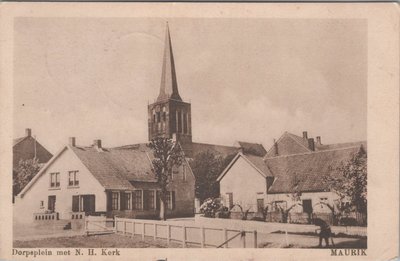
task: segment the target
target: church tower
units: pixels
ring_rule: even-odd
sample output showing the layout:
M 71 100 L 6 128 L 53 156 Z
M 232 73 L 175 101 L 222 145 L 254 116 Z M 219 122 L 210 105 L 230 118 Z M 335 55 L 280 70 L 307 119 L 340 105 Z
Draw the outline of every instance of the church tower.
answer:
M 174 138 L 180 143 L 187 156 L 190 156 L 192 151 L 192 139 L 191 116 L 191 104 L 183 101 L 179 94 L 175 67 L 171 41 L 168 24 L 166 26 L 165 46 L 163 60 L 161 80 L 159 95 L 156 101 L 148 106 L 148 128 L 149 140 L 158 137 Z

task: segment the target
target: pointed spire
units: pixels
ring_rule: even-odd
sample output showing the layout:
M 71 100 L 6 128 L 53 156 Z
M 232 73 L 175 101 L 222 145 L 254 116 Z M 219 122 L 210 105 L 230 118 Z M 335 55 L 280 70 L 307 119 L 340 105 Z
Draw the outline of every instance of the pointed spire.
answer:
M 182 101 L 178 91 L 178 86 L 177 82 L 176 75 L 174 60 L 169 30 L 168 23 L 167 21 L 166 26 L 165 46 L 163 59 L 162 74 L 161 80 L 160 91 L 157 101 L 165 100 L 169 98 L 176 100 Z

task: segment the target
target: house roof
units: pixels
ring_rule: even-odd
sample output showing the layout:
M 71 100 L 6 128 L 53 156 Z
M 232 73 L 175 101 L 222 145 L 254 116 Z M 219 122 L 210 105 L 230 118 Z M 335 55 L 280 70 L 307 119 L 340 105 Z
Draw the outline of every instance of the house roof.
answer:
M 94 147 L 71 147 L 77 156 L 98 181 L 107 189 L 133 189 L 131 182 L 156 182 L 154 174 L 152 170 L 152 154 L 149 148 L 143 144 L 137 144 L 114 148 L 104 148 L 100 150 Z
M 300 136 L 290 133 L 286 131 L 276 142 L 278 147 L 278 155 L 276 155 L 275 148 L 275 144 L 273 144 L 266 154 L 267 157 L 273 157 L 287 155 L 299 154 L 301 153 L 312 152 L 308 144 L 308 140 Z M 319 144 L 318 142 L 314 142 L 314 147 L 315 151 L 334 150 L 332 149 L 346 148 L 358 146 L 358 147 L 362 145 L 365 150 L 367 149 L 367 143 L 364 141 L 356 141 L 358 142 L 353 142 L 330 144 Z
M 360 149 L 359 145 L 354 147 L 329 150 L 293 155 L 275 157 L 271 158 L 266 158 L 265 161 L 275 179 L 275 180 L 268 192 L 271 193 L 290 193 L 295 191 L 295 190 L 304 192 L 311 191 L 323 191 L 328 190 L 328 188 L 324 181 L 324 177 L 331 175 L 338 175 L 339 173 L 338 167 L 342 164 L 349 161 Z
M 246 155 L 242 153 L 238 154 L 216 180 L 220 181 L 229 170 L 239 157 L 242 157 L 252 165 L 265 177 L 274 177 L 274 182 L 267 193 L 292 193 L 296 191 L 306 192 L 319 191 L 325 191 L 329 189 L 324 181 L 324 177 L 331 175 L 339 175 L 338 167 L 343 163 L 347 162 L 364 147 L 356 143 L 352 146 L 348 146 L 344 148 L 338 148 L 330 150 L 325 150 L 298 154 L 273 157 L 261 157 L 253 155 Z
M 270 170 L 263 157 L 252 155 L 248 155 L 248 154 L 244 156 L 255 166 L 263 173 L 263 176 L 268 177 L 268 176 L 273 177 L 273 175 Z
M 262 144 L 245 142 L 242 141 L 238 141 L 237 143 L 240 148 L 242 149 L 243 153 L 248 154 L 250 154 L 258 156 L 264 156 L 267 152 Z

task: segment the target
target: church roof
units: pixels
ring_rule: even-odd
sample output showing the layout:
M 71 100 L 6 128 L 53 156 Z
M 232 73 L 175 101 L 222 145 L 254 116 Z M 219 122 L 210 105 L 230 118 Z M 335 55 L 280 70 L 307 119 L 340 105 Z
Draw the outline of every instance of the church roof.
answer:
M 221 155 L 219 156 L 225 157 L 229 155 L 235 154 L 238 152 L 239 148 L 234 146 L 229 146 L 210 144 L 193 142 L 192 145 L 192 153 L 194 158 L 197 154 L 198 154 L 209 151 L 210 152 L 216 155 Z
M 165 43 L 162 70 L 161 82 L 160 87 L 160 92 L 156 102 L 161 101 L 168 99 L 172 99 L 175 100 L 182 101 L 178 91 L 178 87 L 173 52 L 168 23 L 167 22 L 166 28 Z

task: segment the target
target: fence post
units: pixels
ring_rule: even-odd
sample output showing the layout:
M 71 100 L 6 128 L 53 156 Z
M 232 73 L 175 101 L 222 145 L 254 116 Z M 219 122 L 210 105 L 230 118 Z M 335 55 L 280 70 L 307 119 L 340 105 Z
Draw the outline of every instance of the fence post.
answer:
M 224 228 L 223 231 L 224 241 L 222 242 L 226 242 L 224 246 L 224 248 L 228 248 L 228 241 L 227 243 L 228 237 L 228 233 L 226 228 Z
M 156 240 L 157 236 L 157 225 L 158 224 L 154 223 L 154 240 Z
M 118 219 L 116 215 L 114 218 L 114 233 L 117 233 L 117 229 Z
M 171 238 L 171 227 L 168 223 L 167 228 L 167 240 L 168 244 L 170 244 Z
M 136 222 L 132 221 L 132 237 L 134 237 L 135 233 L 135 223 Z
M 254 248 L 257 248 L 258 247 L 257 240 L 257 230 L 254 230 L 253 234 L 254 236 Z
M 287 228 L 285 231 L 285 236 L 286 246 L 288 247 L 289 246 L 288 235 Z
M 88 237 L 89 234 L 88 225 L 88 221 L 86 217 L 85 218 L 85 232 Z
M 145 224 L 143 221 L 142 226 L 142 240 L 146 239 L 145 238 Z
M 182 227 L 182 247 L 185 248 L 186 246 L 186 227 L 184 224 Z
M 246 248 L 246 235 L 245 231 L 242 230 L 241 232 L 242 234 L 241 233 L 242 247 L 245 248 Z
M 204 248 L 205 246 L 205 231 L 204 227 L 201 227 L 201 231 L 200 229 L 201 233 L 201 247 Z

